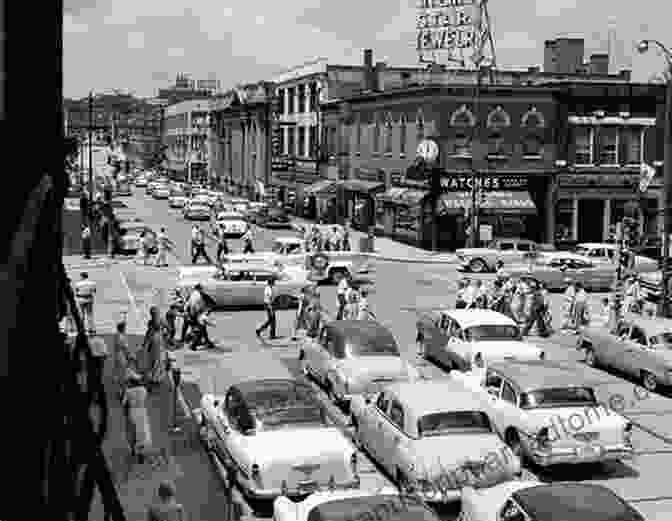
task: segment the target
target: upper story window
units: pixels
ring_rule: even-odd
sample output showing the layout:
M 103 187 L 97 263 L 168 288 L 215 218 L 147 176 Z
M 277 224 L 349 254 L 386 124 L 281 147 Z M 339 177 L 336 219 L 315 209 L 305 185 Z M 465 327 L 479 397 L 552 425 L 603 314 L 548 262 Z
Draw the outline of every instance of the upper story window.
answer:
M 295 111 L 295 106 L 294 108 L 295 102 L 295 92 L 294 88 L 288 88 L 287 91 L 288 95 L 287 106 L 287 114 L 293 114 Z
M 358 116 L 355 122 L 355 152 L 358 156 L 361 152 L 362 130 L 361 118 Z
M 295 134 L 296 128 L 291 126 L 287 128 L 287 153 L 290 157 L 294 157 L 296 155 L 295 144 Z
M 593 165 L 593 139 L 592 128 L 585 126 L 575 126 L 573 129 L 574 144 L 575 150 L 575 164 L 580 165 Z
M 391 154 L 392 152 L 393 123 L 392 115 L 388 112 L 385 119 L 385 145 L 384 150 L 385 154 Z
M 621 149 L 624 155 L 621 162 L 627 165 L 640 165 L 643 161 L 642 153 L 643 131 L 642 127 L 626 127 L 621 130 L 620 138 L 622 145 Z
M 614 126 L 603 126 L 597 130 L 598 134 L 599 164 L 604 165 L 618 165 L 618 148 L 619 144 L 618 135 L 618 128 Z
M 298 103 L 297 112 L 305 112 L 306 110 L 306 87 L 305 85 L 301 85 L 297 87 L 298 91 Z
M 494 131 L 499 131 L 503 129 L 511 126 L 511 119 L 507 112 L 500 106 L 498 106 L 493 110 L 492 110 L 488 116 L 487 121 L 487 127 Z
M 316 111 L 319 104 L 318 93 L 319 88 L 317 83 L 314 82 L 310 84 L 309 102 L 309 106 L 306 112 Z
M 279 114 L 284 114 L 285 112 L 285 89 L 278 89 L 277 94 L 278 100 L 278 104 L 277 109 Z
M 399 123 L 399 144 L 400 156 L 404 157 L 406 153 L 407 139 L 407 119 L 405 113 L 401 115 Z
M 536 107 L 532 106 L 523 116 L 521 120 L 521 126 L 526 129 L 531 130 L 545 128 L 546 124 L 545 119 L 542 113 L 538 111 Z
M 371 147 L 372 153 L 377 154 L 379 150 L 380 138 L 380 123 L 378 114 L 376 113 L 373 118 L 372 127 Z
M 298 147 L 297 156 L 304 156 L 306 151 L 306 128 L 303 126 L 298 126 Z
M 418 109 L 416 116 L 416 140 L 418 143 L 425 138 L 425 121 L 424 114 L 422 109 Z
M 527 134 L 523 139 L 523 156 L 527 158 L 534 158 L 541 157 L 542 153 L 542 142 L 541 138 L 533 134 Z
M 463 105 L 452 114 L 450 121 L 451 126 L 456 128 L 456 132 L 453 141 L 452 145 L 453 155 L 461 157 L 471 157 L 472 151 L 471 134 L 476 124 L 476 119 L 472 112 L 468 109 L 466 105 Z

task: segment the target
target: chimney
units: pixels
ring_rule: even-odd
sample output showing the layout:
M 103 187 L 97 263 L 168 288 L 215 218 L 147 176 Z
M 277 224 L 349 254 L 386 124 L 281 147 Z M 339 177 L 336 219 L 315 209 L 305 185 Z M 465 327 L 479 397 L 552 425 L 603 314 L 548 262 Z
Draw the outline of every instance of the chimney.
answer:
M 620 71 L 619 76 L 626 81 L 629 82 L 631 81 L 631 70 L 625 69 Z
M 377 62 L 372 77 L 372 90 L 377 91 L 384 91 L 385 78 L 386 62 Z
M 373 67 L 373 53 L 372 49 L 365 49 L 363 53 L 364 84 L 363 87 L 365 91 L 373 90 L 373 76 L 374 72 Z
M 589 62 L 589 71 L 591 75 L 607 75 L 609 72 L 609 54 L 595 54 L 591 54 Z

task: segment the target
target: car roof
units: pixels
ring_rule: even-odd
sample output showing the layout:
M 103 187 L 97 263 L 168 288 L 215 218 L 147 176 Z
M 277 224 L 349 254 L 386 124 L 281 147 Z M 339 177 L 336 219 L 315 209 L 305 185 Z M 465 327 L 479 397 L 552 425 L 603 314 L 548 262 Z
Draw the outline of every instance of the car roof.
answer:
M 522 361 L 518 360 L 508 360 L 489 363 L 489 369 L 494 371 L 511 380 L 524 392 L 543 389 L 579 387 L 591 387 L 579 369 L 578 364 L 569 362 L 541 360 Z
M 591 263 L 592 262 L 591 258 L 584 255 L 568 252 L 559 251 L 557 252 L 548 252 L 543 254 L 542 259 L 549 260 L 559 258 L 564 259 L 568 259 L 579 260 L 584 262 Z
M 479 398 L 461 382 L 450 378 L 429 379 L 410 382 L 397 382 L 389 385 L 387 389 L 395 395 L 412 410 L 414 415 L 418 417 L 435 413 L 457 411 L 480 411 L 484 408 Z M 446 400 L 447 395 L 450 399 Z
M 570 514 L 572 521 L 601 521 L 605 520 L 632 521 L 641 521 L 642 518 L 631 509 L 624 500 L 607 487 L 601 485 L 586 483 L 551 483 L 522 489 L 514 492 L 512 496 L 532 518 L 538 521 L 566 521 Z
M 239 212 L 223 211 L 218 214 L 218 218 L 227 217 L 237 217 L 242 219 L 244 216 Z
M 341 338 L 355 339 L 366 342 L 372 339 L 383 337 L 391 338 L 396 345 L 396 341 L 393 335 L 384 325 L 372 320 L 342 320 L 330 322 L 326 326 L 327 328 Z
M 301 238 L 297 237 L 277 237 L 276 239 L 275 237 L 275 242 L 279 243 L 283 243 L 300 244 L 304 241 Z
M 484 324 L 493 325 L 516 325 L 516 322 L 509 317 L 503 314 L 493 310 L 481 309 L 452 309 L 441 311 L 449 317 L 457 321 L 462 328 L 467 328 Z
M 218 364 L 215 370 L 210 373 L 211 378 L 204 380 L 205 385 L 212 385 L 214 394 L 222 394 L 229 388 L 233 386 L 239 386 L 245 383 L 266 380 L 295 380 L 288 368 L 281 360 L 266 352 L 240 351 L 236 356 L 226 360 L 226 363 Z

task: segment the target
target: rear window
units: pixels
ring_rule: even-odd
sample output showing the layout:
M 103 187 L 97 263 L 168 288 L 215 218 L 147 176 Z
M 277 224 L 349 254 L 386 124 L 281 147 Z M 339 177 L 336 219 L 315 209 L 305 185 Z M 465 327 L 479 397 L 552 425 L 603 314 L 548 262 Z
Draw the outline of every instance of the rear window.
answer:
M 521 394 L 521 407 L 528 409 L 551 407 L 596 405 L 597 401 L 593 389 L 582 387 L 569 387 L 567 388 L 558 388 L 538 390 Z
M 481 325 L 472 327 L 466 329 L 465 336 L 467 341 L 495 341 L 500 340 L 504 341 L 509 340 L 519 340 L 521 336 L 518 326 L 512 325 Z
M 486 414 L 480 411 L 456 411 L 454 412 L 445 412 L 429 414 L 420 418 L 418 422 L 418 429 L 420 436 L 437 436 L 453 434 L 472 433 L 487 433 L 492 432 L 491 424 Z

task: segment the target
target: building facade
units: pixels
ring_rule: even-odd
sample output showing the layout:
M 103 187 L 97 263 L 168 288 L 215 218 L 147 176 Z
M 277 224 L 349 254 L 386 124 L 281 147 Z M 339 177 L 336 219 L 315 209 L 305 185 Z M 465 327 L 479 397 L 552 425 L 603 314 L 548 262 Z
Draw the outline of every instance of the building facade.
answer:
M 208 140 L 210 151 L 210 167 L 213 177 L 231 193 L 248 197 L 261 198 L 266 194 L 271 178 L 271 138 L 273 131 L 274 92 L 273 85 L 268 82 L 260 82 L 235 88 L 213 99 L 210 106 L 210 128 Z
M 165 147 L 165 161 L 164 168 L 177 178 L 205 182 L 208 178 L 208 148 L 207 144 L 208 130 L 208 117 L 210 109 L 210 99 L 200 99 L 181 102 L 164 108 L 163 123 L 163 143 Z

